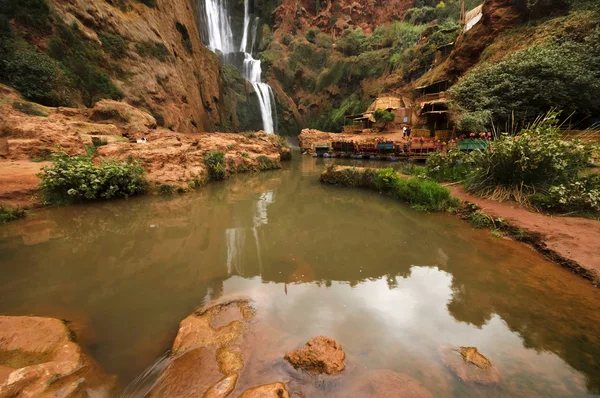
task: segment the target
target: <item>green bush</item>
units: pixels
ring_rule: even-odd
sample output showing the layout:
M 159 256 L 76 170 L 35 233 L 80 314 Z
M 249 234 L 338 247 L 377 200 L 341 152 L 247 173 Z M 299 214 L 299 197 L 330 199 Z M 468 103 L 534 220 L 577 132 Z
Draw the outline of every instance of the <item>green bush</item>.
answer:
M 321 176 L 321 181 L 331 184 L 336 184 L 348 187 L 362 187 L 374 189 L 392 196 L 409 204 L 414 208 L 427 211 L 446 211 L 457 206 L 459 201 L 451 196 L 448 189 L 431 180 L 420 178 L 402 179 L 393 168 L 359 170 L 355 168 L 342 168 L 331 165 Z
M 176 188 L 174 185 L 166 184 L 161 184 L 160 186 L 159 184 L 158 190 L 159 194 L 164 195 L 172 195 Z
M 204 156 L 204 162 L 208 169 L 209 178 L 212 180 L 224 180 L 227 176 L 225 161 L 225 155 L 223 152 L 215 151 L 211 151 Z
M 600 102 L 596 100 L 600 89 L 600 28 L 581 42 L 553 40 L 516 52 L 496 64 L 479 67 L 465 75 L 449 91 L 450 97 L 455 107 L 462 113 L 458 122 L 464 124 L 464 120 L 469 114 L 476 113 L 472 120 L 483 122 L 489 127 L 493 121 L 496 125 L 503 125 L 514 118 L 518 122 L 529 123 L 538 116 L 554 108 L 561 109 L 568 115 L 574 113 L 577 119 L 600 115 Z
M 373 114 L 374 117 L 377 123 L 383 123 L 386 125 L 395 121 L 395 114 L 390 111 L 386 110 L 378 109 Z
M 166 62 L 170 56 L 170 53 L 166 46 L 162 43 L 155 42 L 149 41 L 142 41 L 135 44 L 136 51 L 143 57 L 152 57 L 157 59 L 162 62 Z
M 61 22 L 56 24 L 56 35 L 48 41 L 48 51 L 51 56 L 62 63 L 75 87 L 80 91 L 82 99 L 85 105 L 91 107 L 100 99 L 106 98 L 118 100 L 124 97 L 122 91 L 114 85 L 110 78 L 101 68 L 106 62 L 102 49 L 98 44 L 86 39 L 75 23 L 69 26 Z
M 316 121 L 315 126 L 319 130 L 331 132 L 338 132 L 342 131 L 345 123 L 345 115 L 350 114 L 356 114 L 362 112 L 368 108 L 368 101 L 362 100 L 356 95 L 351 95 L 343 100 L 343 101 L 338 108 L 334 108 L 329 110 L 325 113 Z
M 315 43 L 318 47 L 326 49 L 331 49 L 333 44 L 333 40 L 331 36 L 325 33 L 321 32 L 317 34 L 315 41 Z
M 350 29 L 346 29 L 343 34 L 343 36 L 338 39 L 335 44 L 336 50 L 337 50 L 348 56 L 358 55 L 360 52 L 362 44 L 366 37 L 361 28 L 354 30 Z
M 25 217 L 25 212 L 23 209 L 10 207 L 4 205 L 0 205 L 0 224 L 19 219 Z
M 13 101 L 12 106 L 13 108 L 21 112 L 31 116 L 46 117 L 49 115 L 41 109 L 41 108 L 34 104 L 30 102 Z
M 558 113 L 553 112 L 540 119 L 528 128 L 521 131 L 518 136 L 502 135 L 483 151 L 474 151 L 470 155 L 474 168 L 465 181 L 465 186 L 469 192 L 502 200 L 507 199 L 514 199 L 520 202 L 526 202 L 529 195 L 535 193 L 546 194 L 552 186 L 568 185 L 576 181 L 580 172 L 591 163 L 594 145 L 576 140 L 564 141 L 558 125 Z
M 305 37 L 309 42 L 314 44 L 316 41 L 317 36 L 319 32 L 319 30 L 314 28 L 312 29 L 310 29 L 306 32 Z
M 469 158 L 469 155 L 456 147 L 454 147 L 445 152 L 434 152 L 426 159 L 426 175 L 436 181 L 461 181 L 466 178 L 472 168 Z
M 44 204 L 64 204 L 89 200 L 106 199 L 121 197 L 125 198 L 145 192 L 147 187 L 144 168 L 136 161 L 126 162 L 111 160 L 103 161 L 98 167 L 88 157 L 70 156 L 63 154 L 53 155 L 53 164 L 43 168 L 39 176 L 41 180 L 40 188 Z
M 272 170 L 281 169 L 281 164 L 264 155 L 261 155 L 256 158 L 258 163 L 257 168 L 261 171 Z
M 72 81 L 66 75 L 65 70 L 61 64 L 21 39 L 0 39 L 0 50 L 3 54 L 4 59 L 0 64 L 0 79 L 17 90 L 27 99 L 49 106 L 64 106 L 72 105 L 71 96 Z
M 540 194 L 533 194 L 530 201 L 536 206 L 545 210 L 564 213 L 568 212 L 581 213 L 600 213 L 600 176 L 596 175 L 592 175 L 577 179 L 571 182 L 552 186 L 548 189 L 548 193 L 544 195 Z
M 437 13 L 435 8 L 427 6 L 423 7 L 413 8 L 407 10 L 404 17 L 405 21 L 409 22 L 414 25 L 425 24 L 432 21 L 437 18 Z
M 51 26 L 50 21 L 51 9 L 45 0 L 0 0 L 0 14 L 3 14 L 7 20 L 14 19 L 17 24 L 42 33 L 49 31 Z
M 475 227 L 481 229 L 485 229 L 492 228 L 494 225 L 493 219 L 491 217 L 480 210 L 473 211 L 468 217 L 468 221 Z
M 111 55 L 114 59 L 119 59 L 123 58 L 126 54 L 127 48 L 127 42 L 121 35 L 117 34 L 110 33 L 104 32 L 106 33 L 100 33 L 99 35 L 104 51 Z

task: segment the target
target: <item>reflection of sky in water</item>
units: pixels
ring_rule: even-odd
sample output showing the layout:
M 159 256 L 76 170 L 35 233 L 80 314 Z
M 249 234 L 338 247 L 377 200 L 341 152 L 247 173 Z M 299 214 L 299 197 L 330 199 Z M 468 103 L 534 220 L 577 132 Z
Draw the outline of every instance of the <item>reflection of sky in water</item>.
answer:
M 510 330 L 504 321 L 496 314 L 481 328 L 453 319 L 446 306 L 452 298 L 452 275 L 435 267 L 413 266 L 408 278 L 396 277 L 396 287 L 390 289 L 388 277 L 365 281 L 353 287 L 347 283 L 333 282 L 329 287 L 313 283 L 289 284 L 263 283 L 259 277 L 248 279 L 233 277 L 224 283 L 224 294 L 244 295 L 253 298 L 268 324 L 280 325 L 283 340 L 287 334 L 307 339 L 316 335 L 333 335 L 343 346 L 350 360 L 358 361 L 368 369 L 388 368 L 411 375 L 427 385 L 429 376 L 432 391 L 447 394 L 446 388 L 442 388 L 443 383 L 450 383 L 458 395 L 477 396 L 486 391 L 469 388 L 456 380 L 441 362 L 439 350 L 449 346 L 475 346 L 500 369 L 504 387 L 484 394 L 490 396 L 514 396 L 516 387 L 525 396 L 535 396 L 543 391 L 543 396 L 587 396 L 584 376 L 575 371 L 557 355 L 525 348 L 522 339 Z
M 361 190 L 349 191 L 319 184 L 318 175 L 325 165 L 308 157 L 291 164 L 297 170 L 239 176 L 223 184 L 212 184 L 199 192 L 170 198 L 146 197 L 37 211 L 27 219 L 0 228 L 0 313 L 19 315 L 32 314 L 81 321 L 93 334 L 93 340 L 84 343 L 103 366 L 126 382 L 136 377 L 170 347 L 180 321 L 198 307 L 226 294 L 244 295 L 256 300 L 259 315 L 265 317 L 281 337 L 293 345 L 319 334 L 328 334 L 342 342 L 351 363 L 400 371 L 421 380 L 429 380 L 435 396 L 489 396 L 487 389 L 469 391 L 440 363 L 439 346 L 450 344 L 476 346 L 502 369 L 503 384 L 496 396 L 585 396 L 582 390 L 584 376 L 592 392 L 600 387 L 600 340 L 595 332 L 600 321 L 600 297 L 589 283 L 545 261 L 542 257 L 517 243 L 491 239 L 488 234 L 473 230 L 460 220 L 446 215 L 416 212 L 384 196 Z M 269 347 L 271 354 L 286 352 Z

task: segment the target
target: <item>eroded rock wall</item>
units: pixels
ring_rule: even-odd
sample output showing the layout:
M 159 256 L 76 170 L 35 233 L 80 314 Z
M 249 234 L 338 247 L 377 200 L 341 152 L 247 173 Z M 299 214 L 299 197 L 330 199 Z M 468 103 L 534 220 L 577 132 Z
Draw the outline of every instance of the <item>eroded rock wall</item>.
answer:
M 120 66 L 121 73 L 111 78 L 124 94 L 124 101 L 152 113 L 164 127 L 181 132 L 213 131 L 220 120 L 220 102 L 221 98 L 220 81 L 220 67 L 217 57 L 202 44 L 196 25 L 194 14 L 190 0 L 156 0 L 156 7 L 149 7 L 141 3 L 127 0 L 111 2 L 100 0 L 48 0 L 68 25 L 76 23 L 90 40 L 99 41 L 102 33 L 118 34 L 126 40 L 127 46 L 126 54 L 120 59 L 111 59 Z M 164 45 L 170 54 L 163 60 L 149 56 L 141 56 L 135 47 L 148 42 Z

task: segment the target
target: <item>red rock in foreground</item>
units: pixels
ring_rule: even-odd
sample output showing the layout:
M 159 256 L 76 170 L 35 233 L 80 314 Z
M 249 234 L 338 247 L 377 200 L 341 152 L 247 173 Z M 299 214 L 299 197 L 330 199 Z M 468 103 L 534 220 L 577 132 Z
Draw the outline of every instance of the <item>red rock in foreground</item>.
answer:
M 443 362 L 459 379 L 468 384 L 494 385 L 500 383 L 500 377 L 498 369 L 492 366 L 491 362 L 474 347 L 459 347 L 458 349 L 450 347 L 441 348 L 440 352 Z
M 294 368 L 303 370 L 313 374 L 318 374 L 337 375 L 345 369 L 344 359 L 345 355 L 340 344 L 335 340 L 331 338 L 323 336 L 319 336 L 309 340 L 304 347 L 286 354 L 285 359 L 294 366 Z
M 72 333 L 63 322 L 57 319 L 36 317 L 22 317 L 0 316 L 0 397 L 88 397 L 88 391 L 99 397 L 108 397 L 115 384 L 115 378 L 106 376 L 92 359 L 83 354 L 81 349 L 72 339 Z
M 279 382 L 274 383 L 251 388 L 245 391 L 239 398 L 289 398 L 290 396 L 284 384 Z

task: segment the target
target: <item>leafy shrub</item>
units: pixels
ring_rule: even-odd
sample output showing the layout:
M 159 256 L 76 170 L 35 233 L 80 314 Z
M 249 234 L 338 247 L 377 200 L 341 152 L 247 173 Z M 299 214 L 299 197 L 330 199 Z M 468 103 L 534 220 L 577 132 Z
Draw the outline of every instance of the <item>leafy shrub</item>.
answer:
M 323 131 L 336 132 L 342 131 L 345 123 L 345 115 L 350 114 L 355 114 L 365 111 L 369 104 L 366 101 L 362 100 L 356 95 L 351 95 L 345 99 L 338 108 L 331 109 L 320 117 L 317 121 L 315 125 L 316 128 Z
M 23 209 L 10 207 L 2 205 L 0 205 L 0 224 L 19 219 L 25 217 L 25 212 Z
M 0 51 L 3 52 L 4 60 L 0 64 L 0 79 L 19 91 L 25 98 L 49 106 L 59 106 L 72 105 L 70 88 L 72 84 L 61 64 L 21 39 L 10 40 L 6 39 L 0 39 Z
M 270 170 L 281 169 L 281 164 L 264 155 L 262 155 L 257 157 L 258 166 L 258 170 L 263 171 Z
M 562 212 L 585 212 L 600 213 L 600 176 L 596 175 L 590 175 L 565 184 L 555 185 L 549 188 L 546 195 L 537 194 L 532 196 L 531 200 L 533 204 L 546 210 Z
M 51 12 L 49 6 L 45 0 L 21 0 L 17 1 L 13 0 L 0 0 L 0 9 L 5 18 L 9 20 L 14 19 L 17 24 L 21 25 L 33 30 L 40 32 L 47 32 L 50 28 L 50 16 Z
M 526 129 L 522 130 L 518 136 L 503 135 L 483 151 L 475 151 L 470 154 L 475 170 L 467 177 L 465 185 L 468 191 L 502 200 L 511 198 L 521 202 L 527 201 L 527 196 L 534 193 L 547 193 L 552 186 L 566 185 L 575 181 L 580 173 L 591 161 L 591 156 L 594 146 L 588 143 L 573 140 L 565 141 L 558 127 L 558 113 L 554 112 L 548 114 Z
M 377 122 L 386 124 L 394 122 L 395 118 L 395 114 L 387 110 L 377 109 L 373 114 L 374 117 Z
M 366 37 L 361 28 L 354 30 L 350 29 L 346 29 L 343 34 L 343 36 L 338 39 L 335 44 L 337 50 L 341 52 L 345 55 L 351 56 L 360 54 L 361 46 Z
M 314 44 L 316 41 L 317 36 L 319 32 L 319 30 L 317 29 L 310 29 L 306 32 L 305 37 L 309 42 Z
M 432 21 L 437 18 L 437 13 L 435 8 L 427 6 L 423 7 L 411 8 L 407 10 L 404 17 L 405 21 L 409 22 L 414 25 L 425 24 Z
M 454 147 L 445 152 L 437 152 L 430 154 L 426 161 L 426 172 L 427 176 L 437 181 L 460 181 L 467 177 L 468 174 L 471 170 L 471 166 L 468 154 L 455 147 Z
M 170 53 L 166 46 L 162 43 L 155 42 L 149 41 L 142 41 L 135 44 L 136 51 L 143 57 L 152 57 L 157 59 L 162 62 L 166 62 L 169 57 L 170 57 Z
M 451 196 L 448 189 L 431 180 L 420 178 L 402 179 L 393 168 L 375 169 L 365 169 L 361 170 L 354 168 L 330 166 L 321 176 L 321 181 L 331 184 L 337 184 L 348 187 L 362 187 L 375 189 L 392 196 L 409 204 L 416 209 L 428 211 L 445 211 L 457 206 L 458 201 Z
M 326 49 L 331 49 L 333 44 L 333 40 L 331 36 L 325 33 L 321 32 L 317 34 L 315 41 L 315 43 L 318 47 Z
M 30 102 L 13 101 L 12 106 L 13 108 L 21 112 L 31 116 L 46 117 L 49 115 L 40 108 L 34 104 Z
M 462 114 L 459 119 L 459 125 L 462 129 L 484 124 L 490 127 L 492 120 L 497 125 L 502 125 L 513 117 L 518 122 L 531 122 L 535 117 L 553 108 L 562 109 L 567 114 L 575 113 L 577 118 L 600 114 L 600 103 L 596 100 L 600 87 L 600 31 L 597 29 L 582 42 L 552 40 L 517 52 L 492 65 L 479 67 L 464 76 L 448 91 L 453 102 Z
M 115 59 L 119 59 L 123 58 L 126 54 L 127 48 L 127 42 L 121 35 L 117 34 L 110 33 L 104 32 L 106 33 L 100 33 L 99 37 L 101 41 L 103 49 Z
M 211 151 L 204 156 L 204 162 L 208 168 L 209 178 L 212 180 L 223 180 L 227 177 L 226 170 L 225 159 L 225 155 L 223 152 L 215 151 Z
M 48 41 L 48 51 L 51 56 L 62 63 L 75 87 L 80 91 L 82 99 L 85 105 L 90 107 L 99 100 L 105 98 L 118 100 L 122 98 L 123 94 L 119 88 L 115 86 L 108 75 L 98 67 L 106 62 L 101 47 L 96 43 L 86 39 L 75 23 L 69 26 L 61 22 L 56 25 L 56 35 Z
M 175 187 L 174 185 L 166 184 L 161 184 L 158 188 L 158 192 L 162 195 L 171 195 L 175 191 Z
M 88 200 L 107 199 L 118 197 L 128 197 L 145 192 L 147 187 L 144 168 L 136 161 L 128 162 L 122 162 L 114 160 L 106 160 L 98 167 L 88 157 L 70 156 L 63 154 L 53 156 L 53 165 L 43 168 L 39 176 L 41 180 L 40 187 L 43 199 L 46 204 L 64 204 Z
M 472 212 L 468 217 L 469 222 L 475 227 L 481 229 L 487 228 L 491 228 L 494 224 L 493 220 L 491 217 L 480 210 L 475 210 L 477 211 Z

